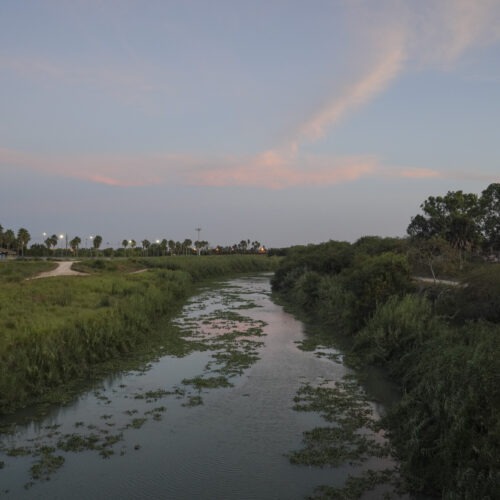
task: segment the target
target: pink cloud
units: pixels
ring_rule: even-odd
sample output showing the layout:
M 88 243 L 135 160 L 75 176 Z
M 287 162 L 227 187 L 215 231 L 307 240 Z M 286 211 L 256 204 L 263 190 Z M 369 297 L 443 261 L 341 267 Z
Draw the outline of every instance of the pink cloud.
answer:
M 222 167 L 206 168 L 189 176 L 187 181 L 199 185 L 225 187 L 223 186 L 245 186 L 272 189 L 280 189 L 298 186 L 313 185 L 330 185 L 355 180 L 367 175 L 373 174 L 377 168 L 376 161 L 370 157 L 336 158 L 303 158 L 299 161 L 290 159 L 276 151 L 268 151 L 237 165 L 227 165 Z
M 405 53 L 399 42 L 395 47 L 383 52 L 383 56 L 376 63 L 357 79 L 346 84 L 344 92 L 332 99 L 330 103 L 316 112 L 300 126 L 297 134 L 299 142 L 304 140 L 313 141 L 320 139 L 325 135 L 326 128 L 340 121 L 348 112 L 361 106 L 385 89 L 394 78 L 401 72 L 405 55 Z

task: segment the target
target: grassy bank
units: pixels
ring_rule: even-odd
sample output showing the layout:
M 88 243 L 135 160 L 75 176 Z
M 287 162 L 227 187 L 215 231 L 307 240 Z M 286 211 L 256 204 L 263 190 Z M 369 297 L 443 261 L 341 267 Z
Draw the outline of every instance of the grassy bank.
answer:
M 275 273 L 273 287 L 283 300 L 316 322 L 323 324 L 333 344 L 338 345 L 337 337 L 346 338 L 353 349 L 350 354 L 357 363 L 381 365 L 400 387 L 402 398 L 390 410 L 384 421 L 395 449 L 408 490 L 446 498 L 496 498 L 500 485 L 500 265 L 481 265 L 461 276 L 462 286 L 440 286 L 419 284 L 411 280 L 411 268 L 398 240 L 372 238 L 352 244 L 336 242 L 293 249 Z
M 2 274 L 0 278 L 0 413 L 6 413 L 26 405 L 35 399 L 71 380 L 89 376 L 94 367 L 107 360 L 126 355 L 152 339 L 162 335 L 162 344 L 171 343 L 175 353 L 176 331 L 166 323 L 179 309 L 199 281 L 241 273 L 271 270 L 276 262 L 265 257 L 248 256 L 224 257 L 123 260 L 91 260 L 77 264 L 79 270 L 90 272 L 88 276 L 70 276 L 26 281 L 27 270 L 37 272 L 51 268 L 51 263 L 8 262 L 2 263 Z M 132 273 L 145 268 L 148 272 Z

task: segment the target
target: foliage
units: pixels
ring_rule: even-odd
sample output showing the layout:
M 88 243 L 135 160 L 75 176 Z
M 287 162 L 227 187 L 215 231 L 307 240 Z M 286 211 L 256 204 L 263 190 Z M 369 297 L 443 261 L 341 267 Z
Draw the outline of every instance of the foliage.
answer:
M 422 347 L 428 339 L 439 335 L 446 327 L 441 320 L 433 314 L 431 303 L 423 296 L 407 295 L 400 297 L 394 295 L 385 303 L 377 308 L 373 316 L 362 330 L 356 335 L 354 348 L 357 353 L 363 355 L 363 359 L 369 362 L 387 367 L 393 376 L 400 377 L 404 375 L 409 363 L 415 362 L 415 358 L 421 355 Z
M 407 230 L 408 235 L 414 240 L 428 240 L 435 237 L 442 238 L 458 251 L 461 269 L 463 253 L 474 251 L 482 246 L 491 251 L 500 251 L 500 184 L 495 183 L 488 186 L 479 198 L 476 194 L 450 191 L 444 196 L 431 196 L 420 205 L 424 215 L 420 214 L 413 216 Z
M 272 280 L 273 290 L 279 293 L 307 313 L 314 313 L 322 320 L 330 323 L 347 332 L 353 332 L 363 325 L 373 312 L 378 304 L 384 302 L 392 295 L 404 294 L 412 288 L 410 280 L 410 269 L 405 256 L 394 252 L 384 252 L 388 248 L 400 248 L 400 242 L 394 239 L 386 239 L 371 237 L 361 239 L 353 245 L 342 242 L 329 242 L 325 244 L 297 247 L 290 252 L 277 269 Z M 378 250 L 384 253 L 377 254 Z
M 500 183 L 492 183 L 482 193 L 480 200 L 481 210 L 481 227 L 484 237 L 484 243 L 487 248 L 492 251 L 500 251 Z
M 386 302 L 391 296 L 404 294 L 412 289 L 409 265 L 405 256 L 387 252 L 377 256 L 359 259 L 356 265 L 342 273 L 342 282 L 344 289 L 352 294 L 353 300 L 350 305 L 355 321 L 353 325 L 354 330 L 360 328 L 374 312 L 377 306 Z
M 476 324 L 468 324 L 457 330 L 444 329 L 437 337 L 430 337 L 423 347 L 423 351 L 409 368 L 406 376 L 411 382 L 400 403 L 391 410 L 387 418 L 392 442 L 398 450 L 402 463 L 402 470 L 413 489 L 433 493 L 441 493 L 444 498 L 494 498 L 500 488 L 500 386 L 498 378 L 500 371 L 500 326 L 481 322 Z
M 406 244 L 386 247 L 383 241 L 370 236 L 342 249 L 332 243 L 315 246 L 301 247 L 287 254 L 275 275 L 273 287 L 285 301 L 316 320 L 329 325 L 333 342 L 335 334 L 341 333 L 352 339 L 351 345 L 355 355 L 364 362 L 383 366 L 400 387 L 403 398 L 391 408 L 383 423 L 397 452 L 402 473 L 410 490 L 448 498 L 495 498 L 500 490 L 500 302 L 500 266 L 493 264 L 475 265 L 461 277 L 460 286 L 432 285 L 415 290 L 410 281 L 410 267 L 403 252 Z M 452 215 L 440 212 L 446 202 L 449 211 L 460 209 L 464 197 L 451 194 L 448 198 L 426 206 L 437 210 L 433 220 L 416 219 L 428 233 L 415 234 L 407 243 L 406 251 L 415 270 L 417 264 L 429 266 L 434 273 L 453 272 L 454 253 L 465 248 L 457 239 L 445 239 L 447 233 L 431 232 Z M 314 462 L 323 446 L 327 449 L 336 431 L 320 432 L 308 437 L 305 460 Z M 325 497 L 343 498 L 344 491 L 323 490 Z M 472 211 L 474 197 L 466 197 L 465 203 Z M 333 271 L 328 265 L 329 258 L 332 263 L 343 263 Z M 458 223 L 442 227 L 458 228 Z
M 472 270 L 462 277 L 462 286 L 454 287 L 438 297 L 436 301 L 436 308 L 439 313 L 452 318 L 454 322 L 461 324 L 468 320 L 475 320 L 484 319 L 496 323 L 500 323 L 500 266 L 496 264 L 485 264 Z

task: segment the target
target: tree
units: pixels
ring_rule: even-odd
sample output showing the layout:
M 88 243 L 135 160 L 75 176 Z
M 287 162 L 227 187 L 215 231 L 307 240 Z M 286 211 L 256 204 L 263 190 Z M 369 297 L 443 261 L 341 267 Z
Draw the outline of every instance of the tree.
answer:
M 174 240 L 170 239 L 168 242 L 168 246 L 169 248 L 170 254 L 174 254 L 175 252 L 176 244 Z
M 182 244 L 183 249 L 185 254 L 187 255 L 188 251 L 188 250 L 192 245 L 192 240 L 190 239 L 185 239 Z
M 93 240 L 93 247 L 96 251 L 96 256 L 97 254 L 98 249 L 99 251 L 100 246 L 102 243 L 102 236 L 98 235 L 96 235 Z
M 148 249 L 150 248 L 151 244 L 149 240 L 145 239 L 141 242 L 143 250 L 145 255 L 148 255 Z
M 251 247 L 253 252 L 256 253 L 258 252 L 261 245 L 259 241 L 258 242 L 257 240 L 252 242 L 252 247 Z
M 21 256 L 24 256 L 24 251 L 27 245 L 31 238 L 30 234 L 27 229 L 21 227 L 18 231 L 17 238 L 18 250 L 22 251 L 21 252 Z
M 167 254 L 168 242 L 165 238 L 163 239 L 162 239 L 160 243 L 160 247 L 162 252 L 166 257 Z
M 122 240 L 122 245 L 124 249 L 126 249 L 129 243 L 130 242 L 126 239 Z
M 407 233 L 413 238 L 430 238 L 436 236 L 442 237 L 452 245 L 459 252 L 460 269 L 463 265 L 463 251 L 470 251 L 480 243 L 481 237 L 480 217 L 481 213 L 478 196 L 474 194 L 468 194 L 461 191 L 450 191 L 443 197 L 430 197 L 420 205 L 425 215 L 418 215 L 412 218 L 410 224 L 407 229 Z
M 81 241 L 80 237 L 76 236 L 69 242 L 71 248 L 75 254 L 76 255 L 78 255 L 78 250 L 81 243 Z
M 485 246 L 491 251 L 500 251 L 500 183 L 492 183 L 483 191 L 479 201 L 481 208 L 481 229 L 484 239 Z

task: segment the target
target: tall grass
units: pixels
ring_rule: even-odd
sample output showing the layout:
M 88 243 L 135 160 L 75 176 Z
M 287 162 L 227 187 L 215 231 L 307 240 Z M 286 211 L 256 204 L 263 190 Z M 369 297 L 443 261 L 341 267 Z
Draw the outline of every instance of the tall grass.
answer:
M 72 276 L 26 281 L 0 281 L 0 413 L 5 413 L 25 405 L 48 390 L 75 378 L 84 376 L 98 363 L 129 353 L 155 335 L 159 324 L 173 315 L 193 290 L 193 282 L 240 272 L 269 270 L 273 265 L 271 259 L 220 257 L 201 259 L 191 257 L 192 263 L 182 259 L 176 260 L 177 270 L 170 269 L 159 259 L 148 272 L 136 274 L 124 273 L 123 269 L 142 267 L 145 263 L 130 262 L 117 265 L 115 269 L 106 260 L 104 265 L 94 263 L 87 266 L 95 272 L 88 276 Z

